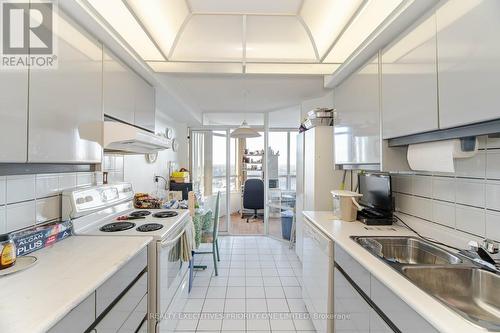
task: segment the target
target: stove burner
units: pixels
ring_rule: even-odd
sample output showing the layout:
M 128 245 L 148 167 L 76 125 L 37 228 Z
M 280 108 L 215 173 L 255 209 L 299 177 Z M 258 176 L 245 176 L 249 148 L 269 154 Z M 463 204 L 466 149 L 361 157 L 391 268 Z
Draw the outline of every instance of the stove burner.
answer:
M 143 217 L 147 216 L 151 214 L 151 212 L 146 210 L 138 210 L 140 211 L 135 211 L 129 214 L 129 216 L 136 217 Z
M 124 231 L 132 228 L 135 227 L 135 223 L 127 222 L 118 222 L 114 223 L 110 223 L 105 225 L 100 228 L 100 231 L 107 232 L 113 232 Z
M 140 226 L 136 228 L 137 231 L 142 232 L 146 232 L 155 231 L 160 229 L 164 227 L 163 226 L 162 224 L 154 223 L 149 223 Z
M 167 218 L 174 217 L 178 215 L 178 213 L 174 211 L 161 211 L 163 212 L 158 212 L 153 214 L 152 216 L 158 218 Z

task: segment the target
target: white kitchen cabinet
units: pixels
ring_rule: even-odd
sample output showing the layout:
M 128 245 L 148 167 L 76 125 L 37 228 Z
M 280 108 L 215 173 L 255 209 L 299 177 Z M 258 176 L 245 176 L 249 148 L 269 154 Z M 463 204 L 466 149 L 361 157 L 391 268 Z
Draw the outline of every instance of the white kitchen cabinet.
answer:
M 135 92 L 137 84 L 137 75 L 131 71 L 127 65 L 126 65 L 107 49 L 105 47 L 103 55 L 103 110 L 104 114 L 119 120 L 130 124 L 134 124 L 135 118 Z
M 331 316 L 327 318 L 313 316 L 316 314 L 333 314 L 335 309 L 333 307 L 334 286 L 333 275 L 333 241 L 315 227 L 306 219 L 303 226 L 303 275 L 302 279 L 303 283 L 302 293 L 305 304 L 311 316 L 316 331 L 320 333 L 332 333 L 334 322 Z
M 100 163 L 102 156 L 102 148 L 99 143 L 101 133 L 95 127 L 102 119 L 102 46 L 90 36 L 62 11 L 53 16 L 57 23 L 57 44 L 58 68 L 49 70 L 30 70 L 29 91 L 28 162 L 37 163 Z
M 138 254 L 116 273 L 99 287 L 96 291 L 96 313 L 98 317 L 120 294 L 145 268 L 147 264 L 147 250 L 143 250 Z
M 155 89 L 140 77 L 136 75 L 135 82 L 135 99 L 134 120 L 134 124 L 139 127 L 143 128 L 147 130 L 154 131 L 155 129 Z
M 438 129 L 438 110 L 436 52 L 436 21 L 435 14 L 425 18 L 414 25 L 395 42 L 382 51 L 381 61 L 382 97 L 382 127 L 383 139 L 386 139 L 424 132 Z
M 335 261 L 356 284 L 365 294 L 370 295 L 370 273 L 360 264 L 347 252 L 341 247 L 335 244 L 334 255 L 335 253 Z
M 335 267 L 334 274 L 334 308 L 336 319 L 334 324 L 336 333 L 359 332 L 371 332 L 370 327 L 370 314 L 371 308 L 365 300 L 338 269 L 339 268 Z
M 0 162 L 4 163 L 11 162 L 17 162 L 19 163 L 26 162 L 27 156 L 27 139 L 28 135 L 27 131 L 28 111 L 28 70 L 19 70 L 8 71 L 4 70 L 0 71 Z
M 371 275 L 371 294 L 370 296 L 372 300 L 378 307 L 401 332 L 415 333 L 426 332 L 426 333 L 439 332 L 424 319 L 415 311 L 411 308 L 388 288 L 374 277 Z
M 341 180 L 341 175 L 334 173 L 333 153 L 333 127 L 321 126 L 323 127 L 316 127 L 305 132 L 304 137 L 304 181 L 303 185 L 304 193 L 303 197 L 304 201 L 303 210 L 333 210 L 333 203 L 330 191 L 339 187 Z
M 370 308 L 369 313 L 369 317 L 370 333 L 391 333 L 395 332 L 392 329 L 376 311 L 372 308 Z
M 155 131 L 155 89 L 125 64 L 114 55 L 111 51 L 104 49 L 103 62 L 103 111 L 105 115 L 126 123 L 137 126 L 150 131 Z
M 47 332 L 50 333 L 56 333 L 79 332 L 85 332 L 92 324 L 95 320 L 95 292 L 94 292 L 73 309 L 62 319 Z
M 500 95 L 498 91 L 500 84 L 500 47 L 498 30 L 500 32 L 500 1 L 494 0 L 480 0 L 478 1 L 450 1 L 437 10 L 437 50 L 439 89 L 439 106 L 440 128 L 446 128 L 499 118 Z
M 132 322 L 127 322 L 130 316 L 134 314 L 136 308 L 141 305 L 141 301 L 146 297 L 147 300 L 147 273 L 144 273 L 138 281 L 131 287 L 102 319 L 98 323 L 95 328 L 97 333 L 126 332 L 126 328 L 121 329 L 123 325 L 127 324 L 131 328 L 129 332 L 134 332 L 140 325 L 144 316 L 140 317 L 140 316 L 133 318 Z
M 337 112 L 336 116 L 335 131 L 335 163 L 357 165 L 361 164 L 368 165 L 375 165 L 380 164 L 380 121 L 379 98 L 379 72 L 378 55 L 334 89 L 334 104 Z

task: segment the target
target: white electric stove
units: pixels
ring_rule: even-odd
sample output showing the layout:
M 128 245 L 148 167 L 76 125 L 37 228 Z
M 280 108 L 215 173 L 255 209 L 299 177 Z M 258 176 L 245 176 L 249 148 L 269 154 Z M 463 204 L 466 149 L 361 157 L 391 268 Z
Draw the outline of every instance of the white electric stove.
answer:
M 181 237 L 191 226 L 191 219 L 187 210 L 162 209 L 134 209 L 133 204 L 134 192 L 130 183 L 120 183 L 109 185 L 102 185 L 71 190 L 63 192 L 62 209 L 63 220 L 72 219 L 75 235 L 113 236 L 150 236 L 154 239 L 148 247 L 148 332 L 158 332 L 168 330 L 174 325 L 173 320 L 167 317 L 172 308 L 187 298 L 188 286 L 188 269 L 189 263 L 182 261 L 180 250 Z

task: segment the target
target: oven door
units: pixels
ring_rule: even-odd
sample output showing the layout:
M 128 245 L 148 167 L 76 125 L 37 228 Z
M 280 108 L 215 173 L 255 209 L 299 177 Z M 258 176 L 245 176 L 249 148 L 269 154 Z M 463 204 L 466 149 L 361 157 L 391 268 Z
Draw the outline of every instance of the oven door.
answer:
M 187 262 L 183 262 L 181 256 L 181 239 L 188 225 L 187 221 L 183 221 L 179 227 L 165 240 L 157 243 L 157 291 L 157 313 L 164 315 L 166 312 L 183 278 L 188 271 L 189 263 Z

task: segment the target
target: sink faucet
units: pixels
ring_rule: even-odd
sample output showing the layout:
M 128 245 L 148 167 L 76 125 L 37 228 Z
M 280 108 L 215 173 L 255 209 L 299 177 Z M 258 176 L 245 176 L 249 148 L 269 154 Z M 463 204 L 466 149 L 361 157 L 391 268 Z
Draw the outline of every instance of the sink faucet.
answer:
M 495 259 L 491 256 L 499 253 L 499 244 L 492 240 L 488 239 L 484 239 L 481 245 L 476 241 L 472 241 L 468 242 L 468 249 L 459 252 L 467 257 L 482 266 L 495 270 L 496 272 L 500 272 L 500 261 Z

